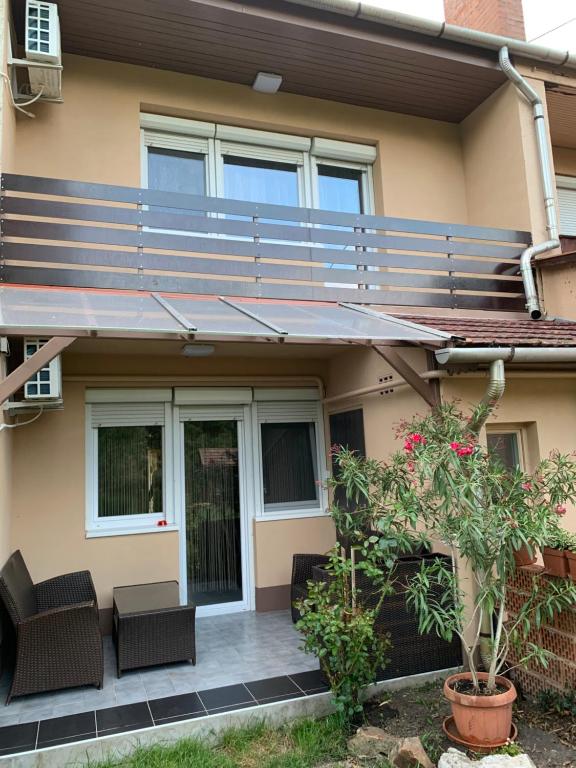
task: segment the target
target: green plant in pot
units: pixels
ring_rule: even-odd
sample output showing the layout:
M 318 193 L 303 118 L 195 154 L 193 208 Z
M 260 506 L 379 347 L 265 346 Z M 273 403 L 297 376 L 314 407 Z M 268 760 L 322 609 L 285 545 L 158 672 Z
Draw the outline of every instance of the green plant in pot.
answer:
M 576 583 L 576 534 L 572 533 L 567 536 L 565 543 L 565 553 L 568 565 L 569 575 L 572 581 Z
M 546 545 L 542 549 L 542 554 L 544 566 L 549 574 L 561 578 L 567 578 L 569 571 L 569 563 L 567 555 L 567 551 L 570 547 L 573 536 L 557 525 L 550 533 L 546 541 Z
M 428 416 L 400 425 L 399 435 L 405 446 L 381 466 L 381 493 L 374 501 L 375 528 L 390 515 L 412 520 L 415 515 L 434 540 L 442 542 L 450 550 L 461 574 L 474 586 L 466 593 L 458 573 L 441 561 L 422 560 L 420 570 L 408 584 L 408 601 L 418 616 L 420 633 L 435 632 L 449 642 L 455 634 L 461 639 L 468 671 L 447 678 L 443 691 L 451 703 L 455 725 L 460 738 L 471 746 L 495 746 L 506 741 L 511 733 L 512 705 L 517 695 L 512 683 L 502 673 L 506 672 L 508 652 L 513 648 L 522 649 L 520 662 L 547 665 L 550 653 L 529 640 L 530 630 L 576 601 L 576 586 L 569 581 L 533 581 L 533 589 L 515 617 L 507 613 L 508 584 L 516 569 L 514 553 L 523 546 L 542 548 L 557 525 L 559 505 L 576 500 L 576 465 L 573 458 L 554 453 L 530 474 L 509 471 L 480 445 L 474 425 L 482 423 L 485 413 L 481 406 L 467 417 L 453 405 L 445 405 Z

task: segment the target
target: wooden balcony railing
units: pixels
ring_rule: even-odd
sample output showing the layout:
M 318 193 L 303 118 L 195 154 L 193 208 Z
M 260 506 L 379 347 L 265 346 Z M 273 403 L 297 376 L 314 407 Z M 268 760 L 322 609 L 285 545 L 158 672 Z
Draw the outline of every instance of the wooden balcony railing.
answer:
M 7 174 L 2 176 L 0 282 L 270 298 L 357 302 L 362 304 L 504 310 L 521 310 L 525 303 L 519 271 L 519 256 L 531 239 L 528 232 L 291 207 L 88 183 Z

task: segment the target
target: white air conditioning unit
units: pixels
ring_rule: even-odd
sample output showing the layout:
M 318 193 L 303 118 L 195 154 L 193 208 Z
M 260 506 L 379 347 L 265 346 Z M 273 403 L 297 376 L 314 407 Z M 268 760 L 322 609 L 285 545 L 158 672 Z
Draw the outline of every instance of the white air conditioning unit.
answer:
M 62 383 L 60 357 L 58 356 L 45 366 L 38 371 L 28 380 L 24 386 L 24 400 L 60 400 L 62 392 Z M 24 359 L 27 360 L 39 350 L 48 340 L 47 338 L 24 338 Z
M 26 60 L 32 63 L 28 67 L 31 95 L 40 95 L 45 98 L 59 99 L 61 95 L 61 69 L 56 67 L 61 66 L 61 53 L 60 30 L 57 4 L 40 0 L 27 0 L 26 7 L 25 52 Z

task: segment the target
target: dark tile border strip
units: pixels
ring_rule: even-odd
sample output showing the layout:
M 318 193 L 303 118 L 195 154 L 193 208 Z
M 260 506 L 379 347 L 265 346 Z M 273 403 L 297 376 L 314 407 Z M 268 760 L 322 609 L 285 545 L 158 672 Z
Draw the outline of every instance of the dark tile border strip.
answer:
M 328 690 L 319 670 L 298 673 L 187 693 L 97 710 L 90 710 L 60 717 L 0 727 L 0 758 L 14 754 L 42 749 L 176 722 L 288 700 L 302 698 Z M 87 728 L 87 722 L 94 722 L 94 728 Z

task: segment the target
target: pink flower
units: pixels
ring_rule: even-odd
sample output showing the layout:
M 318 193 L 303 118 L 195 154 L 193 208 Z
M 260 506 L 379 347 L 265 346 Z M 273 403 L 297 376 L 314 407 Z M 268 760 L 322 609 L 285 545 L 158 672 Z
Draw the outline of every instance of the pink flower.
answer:
M 450 448 L 454 451 L 458 451 L 461 447 L 461 443 L 457 442 L 451 442 L 450 444 Z
M 555 512 L 558 516 L 562 516 L 566 514 L 567 509 L 564 505 L 560 504 L 557 504 L 555 508 Z
M 408 461 L 406 467 L 407 465 L 407 471 L 411 473 L 415 471 L 415 465 L 413 461 Z
M 413 443 L 425 445 L 426 443 L 426 438 L 422 435 L 419 433 L 414 433 L 408 436 L 408 440 L 409 440 Z
M 528 491 L 532 490 L 532 483 L 530 482 L 526 482 L 521 484 L 523 485 L 521 486 L 523 490 Z
M 456 452 L 459 457 L 471 455 L 472 454 L 474 449 L 473 446 L 464 446 L 460 448 L 456 451 Z
M 413 450 L 413 444 L 407 439 L 404 444 L 404 451 L 408 453 L 411 453 Z

